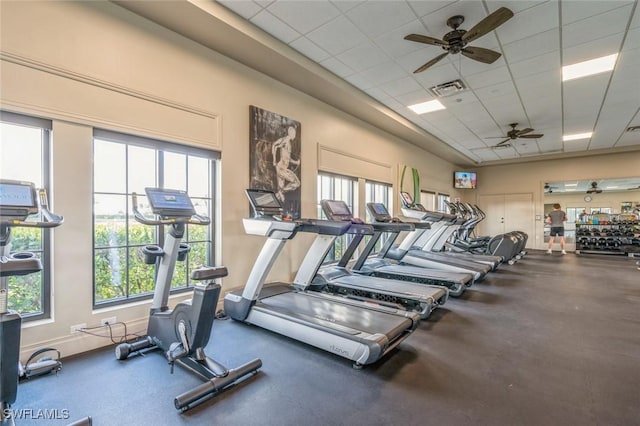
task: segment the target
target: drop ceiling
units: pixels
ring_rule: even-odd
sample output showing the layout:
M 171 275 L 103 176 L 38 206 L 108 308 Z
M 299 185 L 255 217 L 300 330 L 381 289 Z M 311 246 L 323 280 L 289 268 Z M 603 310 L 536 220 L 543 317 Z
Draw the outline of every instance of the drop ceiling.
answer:
M 235 0 L 215 2 L 190 0 L 175 2 L 116 2 L 121 5 L 385 130 L 458 164 L 493 164 L 515 161 L 640 150 L 640 131 L 628 132 L 629 127 L 640 126 L 640 9 L 636 1 L 559 0 L 541 1 L 327 1 L 243 1 Z M 414 74 L 413 70 L 443 52 L 439 47 L 403 40 L 404 35 L 418 33 L 440 39 L 451 29 L 445 25 L 449 16 L 462 15 L 466 18 L 460 28 L 468 30 L 499 7 L 508 7 L 515 16 L 492 32 L 472 41 L 470 45 L 498 51 L 502 56 L 492 64 L 479 63 L 459 54 L 448 56 L 422 73 Z M 614 71 L 565 82 L 561 81 L 561 66 L 619 52 Z M 447 109 L 419 115 L 410 110 L 407 106 L 437 98 L 429 88 L 458 79 L 468 88 L 438 98 Z M 518 129 L 531 128 L 543 136 L 538 139 L 516 139 L 507 149 L 492 148 L 509 129 L 509 123 L 518 123 Z M 593 132 L 592 138 L 562 142 L 562 134 Z

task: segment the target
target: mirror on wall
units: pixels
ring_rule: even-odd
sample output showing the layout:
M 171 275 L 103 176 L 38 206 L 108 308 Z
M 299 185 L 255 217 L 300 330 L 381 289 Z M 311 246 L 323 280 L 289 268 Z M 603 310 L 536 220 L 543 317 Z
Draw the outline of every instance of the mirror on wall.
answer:
M 568 221 L 565 225 L 565 239 L 568 244 L 575 244 L 575 223 L 581 219 L 581 214 L 617 214 L 621 213 L 640 214 L 640 177 L 633 178 L 601 179 L 554 181 L 544 182 L 544 217 L 553 209 L 553 204 L 558 203 L 567 214 Z M 545 225 L 544 242 L 548 243 L 549 228 Z

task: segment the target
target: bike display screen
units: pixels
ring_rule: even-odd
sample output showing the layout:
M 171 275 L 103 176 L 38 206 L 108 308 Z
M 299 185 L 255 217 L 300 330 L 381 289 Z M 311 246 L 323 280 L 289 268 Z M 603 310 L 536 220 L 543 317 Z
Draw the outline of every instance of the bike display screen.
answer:
M 35 195 L 35 190 L 33 186 L 28 184 L 3 183 L 5 182 L 0 183 L 0 206 L 5 207 L 19 207 L 32 208 L 37 207 Z
M 145 191 L 154 214 L 163 216 L 182 217 L 189 217 L 195 215 L 195 210 L 189 196 L 185 191 L 165 189 L 155 188 L 146 188 Z

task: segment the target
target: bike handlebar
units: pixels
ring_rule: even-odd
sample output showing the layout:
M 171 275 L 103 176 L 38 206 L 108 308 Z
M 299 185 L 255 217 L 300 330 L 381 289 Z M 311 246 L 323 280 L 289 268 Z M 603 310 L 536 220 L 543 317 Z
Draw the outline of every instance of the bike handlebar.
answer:
M 61 225 L 64 221 L 64 217 L 52 212 L 48 209 L 48 199 L 45 189 L 39 189 L 40 206 L 38 210 L 42 213 L 42 217 L 46 220 L 36 222 L 16 219 L 4 220 L 0 220 L 0 225 L 14 227 L 16 226 L 21 227 L 44 228 L 53 228 Z

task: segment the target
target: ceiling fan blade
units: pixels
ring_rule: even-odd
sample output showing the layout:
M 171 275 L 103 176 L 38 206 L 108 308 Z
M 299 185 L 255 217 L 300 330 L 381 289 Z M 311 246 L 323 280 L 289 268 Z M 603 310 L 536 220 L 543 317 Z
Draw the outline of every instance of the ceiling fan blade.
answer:
M 470 42 L 486 34 L 501 25 L 512 17 L 513 17 L 513 12 L 509 9 L 505 7 L 501 7 L 486 17 L 468 31 L 462 36 L 462 41 L 466 42 Z
M 511 144 L 509 143 L 507 143 L 511 141 L 511 138 L 507 138 L 499 142 L 495 145 L 494 144 L 494 148 L 496 147 L 500 147 L 508 145 L 510 146 Z
M 404 37 L 404 39 L 407 40 L 431 45 L 440 46 L 448 46 L 448 43 L 442 40 L 427 36 L 418 34 L 410 34 Z
M 522 135 L 528 133 L 529 133 L 535 129 L 529 128 L 524 128 L 526 129 L 519 130 L 517 131 L 517 135 Z
M 461 53 L 465 56 L 480 62 L 490 64 L 496 61 L 501 55 L 500 53 L 488 49 L 476 47 L 466 47 L 461 50 Z
M 413 72 L 415 73 L 419 73 L 425 70 L 433 65 L 450 53 L 446 52 L 434 58 L 420 67 Z
M 498 136 L 494 137 L 485 137 L 485 139 L 504 139 L 508 137 L 506 136 Z
M 545 136 L 542 134 L 525 134 L 527 135 L 523 135 L 517 136 L 520 138 L 528 138 L 535 139 Z
M 513 146 L 509 143 L 508 143 L 501 145 L 500 144 L 490 147 L 495 150 L 497 149 L 510 148 Z

